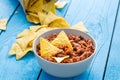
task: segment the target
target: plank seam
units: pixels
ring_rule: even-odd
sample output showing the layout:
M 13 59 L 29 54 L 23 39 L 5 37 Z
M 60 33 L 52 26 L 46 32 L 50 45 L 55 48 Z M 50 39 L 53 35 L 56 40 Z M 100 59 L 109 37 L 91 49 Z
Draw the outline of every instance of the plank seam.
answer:
M 13 16 L 15 12 L 20 5 L 20 4 L 19 2 L 17 6 L 11 15 L 10 16 L 7 23 L 7 25 Z M 0 33 L 0 36 L 4 31 L 3 29 Z
M 110 42 L 110 46 L 108 52 L 107 58 L 105 66 L 105 68 L 102 79 L 103 80 L 105 79 L 105 76 L 107 69 L 108 62 L 111 50 L 111 49 L 113 38 L 116 25 L 118 13 L 119 11 L 120 0 L 119 0 L 117 8 L 117 10 L 115 18 L 114 26 L 112 32 L 112 34 Z
M 40 71 L 38 75 L 37 80 L 39 80 L 39 78 L 42 72 L 42 69 L 40 69 Z
M 98 50 L 91 64 L 91 65 L 88 75 L 89 76 L 92 70 L 92 67 L 95 61 L 95 60 L 99 54 L 99 53 L 104 45 L 105 45 L 105 41 L 109 38 L 106 38 L 99 49 Z M 105 4 L 105 2 L 103 7 L 104 9 Z M 89 77 L 86 79 L 89 80 Z

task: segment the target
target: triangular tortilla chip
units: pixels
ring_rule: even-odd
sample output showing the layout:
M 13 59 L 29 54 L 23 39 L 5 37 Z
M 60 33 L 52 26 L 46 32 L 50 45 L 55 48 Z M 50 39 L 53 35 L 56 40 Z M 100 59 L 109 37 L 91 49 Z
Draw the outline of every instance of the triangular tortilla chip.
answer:
M 64 8 L 64 6 L 68 3 L 65 1 L 58 1 L 55 3 L 55 7 L 58 8 Z
M 31 31 L 27 29 L 24 30 L 24 31 L 18 34 L 16 38 L 21 38 L 25 36 L 27 36 L 31 34 Z
M 67 22 L 66 20 L 65 22 L 65 19 L 61 17 L 58 17 L 58 18 L 50 23 L 48 27 L 53 28 L 69 28 L 70 26 Z
M 41 56 L 46 57 L 44 56 L 49 56 L 47 57 L 57 54 L 59 52 L 63 51 L 62 50 L 54 46 L 49 42 L 45 39 L 41 37 L 40 40 L 40 50 Z
M 52 57 L 58 62 L 56 63 L 61 63 L 64 59 L 69 58 L 69 56 L 66 56 L 62 57 Z
M 43 1 L 44 0 L 37 0 L 33 5 L 32 3 L 32 6 L 28 6 L 30 7 L 26 10 L 28 11 L 37 13 L 38 11 L 42 11 Z
M 18 60 L 25 56 L 29 51 L 33 51 L 32 50 L 31 46 L 29 49 L 29 46 L 26 50 L 22 51 L 22 50 L 16 53 L 16 60 Z
M 42 28 L 44 28 L 48 26 L 46 25 L 38 25 L 36 26 L 30 26 L 30 30 L 34 32 L 36 32 Z
M 51 23 L 53 21 L 57 19 L 58 17 L 51 12 L 43 12 L 45 13 L 41 12 L 38 12 L 39 19 L 41 24 L 47 25 Z
M 48 29 L 46 28 L 42 28 L 40 29 L 35 33 L 36 37 L 43 33 L 44 32 L 48 31 Z
M 33 13 L 30 13 L 26 15 L 28 21 L 31 22 L 32 22 L 36 24 L 40 23 L 39 19 L 37 15 Z
M 21 37 L 23 38 L 18 38 L 16 41 L 20 46 L 22 50 L 26 50 L 26 49 L 31 41 L 35 39 L 35 35 L 30 35 L 32 36 Z
M 35 32 L 43 27 L 39 25 L 36 26 L 30 26 L 30 30 L 34 32 Z
M 87 28 L 86 28 L 82 22 L 80 22 L 71 27 L 72 29 L 76 29 L 84 32 L 88 32 Z
M 30 2 L 30 0 L 20 0 L 23 1 L 23 5 L 22 5 L 26 11 Z
M 8 21 L 8 19 L 1 19 L 0 22 L 0 29 L 2 30 L 6 30 L 6 26 Z
M 43 3 L 42 10 L 44 10 L 48 12 L 50 11 L 55 14 L 56 12 L 55 7 L 54 0 L 43 0 Z
M 10 55 L 14 55 L 20 51 L 21 49 L 17 43 L 14 43 L 11 48 L 8 54 Z
M 73 50 L 73 48 L 65 32 L 63 31 L 61 31 L 58 35 L 51 43 L 55 46 L 62 46 L 60 45 L 66 46 L 72 50 Z
M 32 7 L 37 1 L 38 0 L 28 0 L 29 2 L 29 6 L 27 7 Z

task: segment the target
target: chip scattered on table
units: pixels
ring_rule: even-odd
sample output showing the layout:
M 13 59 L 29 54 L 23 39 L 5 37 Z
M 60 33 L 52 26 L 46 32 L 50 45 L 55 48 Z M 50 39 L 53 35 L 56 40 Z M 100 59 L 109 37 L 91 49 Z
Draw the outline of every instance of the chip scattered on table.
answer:
M 18 60 L 25 56 L 28 52 L 32 51 L 32 49 L 33 48 L 30 47 L 26 48 L 23 52 L 22 50 L 16 53 L 16 60 Z
M 8 21 L 8 19 L 0 19 L 0 30 L 6 30 L 6 26 Z
M 62 51 L 62 50 L 53 45 L 45 39 L 41 37 L 40 40 L 40 45 L 41 51 L 40 49 L 41 56 L 45 57 L 46 56 L 51 56 L 57 54 L 57 53 Z
M 58 46 L 58 47 L 62 45 L 62 46 L 66 46 L 70 49 L 73 50 L 73 48 L 68 38 L 66 33 L 63 31 L 61 31 L 55 39 L 51 42 L 54 46 Z
M 55 7 L 58 8 L 64 8 L 67 3 L 66 1 L 58 1 L 55 3 Z
M 84 26 L 83 22 L 80 22 L 76 24 L 71 27 L 71 29 L 76 29 L 84 32 L 88 32 L 87 28 Z

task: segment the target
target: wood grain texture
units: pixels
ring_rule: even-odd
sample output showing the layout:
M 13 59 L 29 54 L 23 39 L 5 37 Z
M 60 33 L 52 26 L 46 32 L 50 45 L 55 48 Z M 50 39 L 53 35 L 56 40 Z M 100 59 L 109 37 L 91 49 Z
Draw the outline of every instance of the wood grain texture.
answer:
M 120 80 L 120 36 L 119 38 L 120 33 L 119 28 L 120 24 L 119 20 L 120 22 L 120 8 L 119 11 L 116 24 L 115 29 L 113 36 L 111 47 L 110 51 L 110 55 L 109 55 L 107 67 L 105 76 L 105 80 Z
M 34 25 L 31 23 L 27 22 L 26 18 L 21 6 L 20 5 L 16 11 L 18 11 L 18 13 L 14 14 L 13 15 L 9 21 L 7 26 L 7 30 L 2 32 L 0 36 L 0 56 L 3 56 L 1 57 L 0 58 L 0 80 L 36 80 L 38 78 L 40 70 L 41 70 L 41 67 L 39 66 L 33 53 L 30 53 L 25 56 L 25 57 L 18 61 L 16 61 L 15 56 L 11 56 L 11 58 L 8 54 L 8 53 L 12 45 L 15 41 L 16 35 L 23 31 L 24 29 L 28 29 L 30 25 Z M 65 8 L 61 10 L 57 10 L 57 15 L 59 15 L 64 16 L 69 6 L 69 4 L 65 6 Z M 8 15 L 6 16 L 11 16 L 9 15 Z M 10 7 L 10 4 L 9 5 Z
M 0 80 L 33 80 L 37 79 L 37 77 L 41 68 L 40 67 L 37 63 L 37 62 L 33 53 L 30 53 L 25 56 L 25 57 L 18 61 L 16 61 L 15 56 L 11 56 L 11 58 L 8 54 L 8 53 L 12 45 L 15 41 L 16 35 L 21 32 L 25 29 L 29 28 L 30 25 L 33 25 L 28 22 L 27 21 L 25 17 L 25 15 L 23 11 L 21 6 L 17 9 L 18 13 L 13 15 L 13 16 L 9 22 L 7 28 L 7 30 L 0 35 L 0 57 L 1 55 L 0 60 Z
M 78 0 L 76 3 L 76 0 L 72 0 L 71 5 L 70 5 L 65 17 L 66 20 L 72 25 L 73 25 L 80 21 L 83 21 L 86 27 L 88 28 L 89 32 L 90 35 L 93 36 L 97 43 L 98 47 L 97 52 L 95 56 L 94 60 L 89 68 L 84 73 L 79 76 L 73 78 L 63 79 L 60 80 L 102 80 L 103 75 L 104 73 L 104 69 L 108 52 L 109 47 L 114 23 L 115 19 L 116 12 L 117 10 L 118 0 L 89 0 L 91 1 L 85 0 Z M 51 79 L 55 80 L 59 80 L 61 78 L 57 78 L 49 75 L 44 72 L 43 72 L 40 77 L 39 80 L 53 80 Z
M 15 10 L 19 4 L 20 3 L 16 0 L 0 0 L 0 19 L 4 19 L 5 18 L 9 19 L 13 14 Z M 3 30 L 0 30 L 0 34 L 2 31 Z

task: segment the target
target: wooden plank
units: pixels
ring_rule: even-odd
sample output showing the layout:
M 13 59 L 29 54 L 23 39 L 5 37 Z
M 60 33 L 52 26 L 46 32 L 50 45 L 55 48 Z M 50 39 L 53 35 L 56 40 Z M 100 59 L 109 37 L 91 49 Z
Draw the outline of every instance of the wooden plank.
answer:
M 5 18 L 9 19 L 12 15 L 14 11 L 17 7 L 19 4 L 18 0 L 0 0 L 0 19 L 4 19 Z M 0 30 L 0 34 L 1 32 L 3 30 Z
M 109 56 L 108 61 L 106 72 L 104 80 L 120 80 L 120 59 L 119 61 L 120 57 L 120 52 L 119 54 L 120 50 L 120 39 L 119 35 L 120 35 L 119 27 L 120 23 L 119 24 L 120 18 L 120 9 L 119 7 L 119 11 L 116 24 L 115 29 L 113 36 L 112 44 L 111 45 L 110 52 Z M 120 8 L 120 5 L 119 6 Z
M 0 59 L 1 63 L 0 61 L 0 80 L 28 80 L 36 80 L 39 75 L 41 69 L 37 62 L 35 57 L 33 53 L 30 53 L 25 56 L 25 57 L 18 61 L 16 61 L 15 56 L 8 56 L 8 53 L 12 45 L 15 41 L 15 39 L 16 35 L 23 31 L 25 29 L 29 28 L 30 25 L 34 25 L 28 22 L 27 21 L 25 17 L 25 15 L 23 11 L 21 6 L 17 9 L 18 13 L 13 15 L 11 19 L 8 23 L 7 30 L 3 32 L 2 33 L 0 36 L 0 44 L 3 44 L 1 45 L 0 46 L 0 56 L 3 56 Z M 67 10 L 67 6 L 68 7 L 67 5 L 63 10 L 59 11 L 59 13 L 58 12 L 57 10 L 57 14 L 60 14 L 62 16 L 64 15 Z
M 96 54 L 93 62 L 89 68 L 89 69 L 84 72 L 84 73 L 77 77 L 73 78 L 70 79 L 75 80 L 102 80 L 105 65 L 107 56 L 110 43 L 111 36 L 115 19 L 116 12 L 118 3 L 118 0 L 89 0 L 91 1 L 85 0 L 80 0 L 76 2 L 76 0 L 72 0 L 71 4 L 65 17 L 66 20 L 72 25 L 76 24 L 77 22 L 82 21 L 84 22 L 86 27 L 88 28 L 89 32 L 90 35 L 94 37 L 97 42 L 98 46 L 97 54 Z M 61 78 L 57 78 L 49 75 L 44 72 L 43 72 L 40 77 L 40 80 L 47 80 L 51 79 L 55 80 L 59 80 Z M 107 43 L 103 43 L 107 40 Z M 99 49 L 102 48 L 101 50 Z M 102 52 L 104 51 L 105 53 Z M 69 80 L 69 78 L 67 79 Z M 65 80 L 67 80 L 66 78 Z M 104 44 L 104 47 L 103 45 Z
M 41 68 L 40 67 L 37 63 L 37 62 L 33 53 L 30 53 L 27 55 L 22 59 L 18 61 L 16 61 L 15 56 L 11 56 L 11 58 L 8 54 L 9 50 L 10 50 L 11 46 L 15 41 L 15 38 L 17 34 L 23 31 L 23 30 L 28 28 L 28 27 L 33 24 L 28 23 L 25 17 L 24 13 L 21 6 L 17 9 L 18 13 L 13 15 L 13 16 L 9 22 L 7 28 L 7 30 L 0 35 L 0 57 L 1 55 L 0 60 L 0 80 L 33 80 L 37 79 L 37 77 Z
M 106 14 L 105 17 L 105 18 L 102 22 L 104 23 L 105 21 L 105 26 L 104 24 L 103 29 L 105 33 L 104 36 L 108 33 L 109 34 L 105 36 L 108 36 L 107 40 L 104 42 L 106 43 L 96 56 L 95 59 L 94 63 L 92 65 L 91 72 L 90 70 L 89 80 L 97 80 L 95 79 L 100 80 L 102 80 L 104 73 L 106 62 L 107 57 L 109 48 L 112 35 L 114 24 L 116 16 L 117 9 L 119 0 L 109 0 L 105 2 L 107 3 L 111 2 L 110 3 L 107 7 L 106 5 L 105 8 L 103 12 L 102 13 Z M 99 43 L 102 39 L 103 38 L 105 38 L 103 37 L 101 35 L 101 40 L 99 40 Z M 104 28 L 107 27 L 108 29 L 109 30 L 105 30 Z

